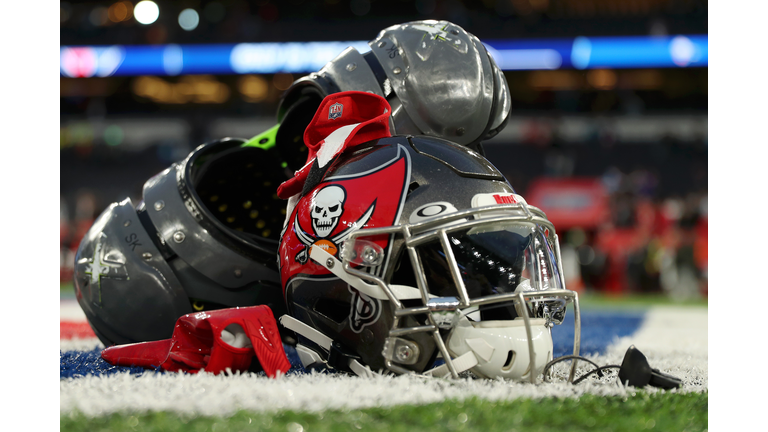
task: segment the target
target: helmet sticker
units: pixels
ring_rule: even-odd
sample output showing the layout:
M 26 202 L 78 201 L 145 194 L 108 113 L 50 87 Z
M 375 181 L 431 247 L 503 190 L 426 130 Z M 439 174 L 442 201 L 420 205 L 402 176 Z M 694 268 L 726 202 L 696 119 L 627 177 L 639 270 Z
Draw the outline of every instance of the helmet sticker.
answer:
M 320 190 L 314 198 L 311 213 L 313 230 L 318 237 L 327 237 L 334 229 L 337 225 L 340 217 L 344 210 L 344 203 L 346 199 L 346 192 L 343 187 L 336 185 L 329 185 Z
M 315 244 L 322 248 L 327 252 L 335 256 L 340 248 L 339 246 L 349 235 L 353 230 L 366 225 L 370 219 L 375 209 L 376 202 L 374 201 L 366 212 L 356 222 L 352 223 L 349 227 L 330 239 L 325 239 L 317 240 L 308 236 L 299 223 L 298 214 L 296 215 L 294 227 L 297 227 L 297 237 L 306 247 L 296 255 L 295 260 L 302 264 L 306 263 L 311 246 Z M 332 205 L 331 207 L 342 206 L 341 211 L 335 211 L 332 213 L 338 213 L 336 220 L 330 228 L 323 225 L 321 233 L 325 233 L 325 235 L 317 234 L 321 237 L 326 237 L 331 233 L 338 223 L 338 219 L 343 211 L 343 200 L 341 204 Z M 313 221 L 313 228 L 315 225 L 315 211 L 318 207 L 313 205 L 311 213 Z M 328 216 L 327 211 L 318 211 L 319 216 Z M 320 221 L 322 224 L 325 219 L 321 217 Z
M 435 202 L 423 205 L 411 213 L 409 220 L 410 223 L 416 223 L 442 215 L 453 213 L 457 211 L 456 207 L 452 204 L 448 202 Z
M 298 200 L 280 242 L 279 263 L 284 288 L 288 286 L 292 278 L 301 275 L 320 278 L 334 276 L 325 267 L 309 259 L 311 246 L 316 245 L 332 255 L 339 257 L 341 247 L 352 232 L 363 227 L 381 227 L 394 225 L 401 215 L 410 174 L 410 160 L 406 151 L 398 149 L 397 156 L 388 160 L 378 167 L 360 173 L 328 178 Z M 368 239 L 386 251 L 390 245 L 390 235 L 381 235 Z M 386 266 L 386 256 L 381 267 Z M 377 268 L 376 272 L 386 270 Z
M 359 333 L 363 330 L 365 326 L 375 323 L 380 318 L 382 306 L 379 300 L 370 297 L 360 292 L 356 289 L 350 286 L 349 289 L 353 296 L 351 304 L 349 317 L 350 327 L 355 333 Z
M 472 199 L 471 203 L 472 207 L 480 207 L 493 205 L 506 204 L 527 203 L 521 195 L 505 192 L 501 192 L 497 193 L 490 193 L 476 194 Z

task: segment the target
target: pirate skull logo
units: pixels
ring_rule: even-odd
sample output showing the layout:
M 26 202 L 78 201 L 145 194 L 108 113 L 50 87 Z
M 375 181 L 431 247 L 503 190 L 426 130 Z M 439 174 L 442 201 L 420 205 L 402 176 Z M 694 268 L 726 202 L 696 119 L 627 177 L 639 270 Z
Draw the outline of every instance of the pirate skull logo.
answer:
M 335 229 L 344 210 L 343 206 L 346 199 L 346 192 L 343 187 L 336 185 L 331 185 L 320 190 L 314 198 L 311 214 L 313 227 L 315 234 L 319 237 L 327 237 Z

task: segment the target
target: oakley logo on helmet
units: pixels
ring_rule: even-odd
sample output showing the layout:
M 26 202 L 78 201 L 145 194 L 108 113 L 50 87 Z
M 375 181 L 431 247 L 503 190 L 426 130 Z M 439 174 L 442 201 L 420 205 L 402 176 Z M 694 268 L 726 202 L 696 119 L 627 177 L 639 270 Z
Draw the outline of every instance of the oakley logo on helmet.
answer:
M 340 103 L 333 103 L 329 108 L 328 119 L 331 120 L 336 119 L 341 117 L 343 113 L 343 105 Z
M 359 333 L 363 330 L 365 326 L 375 323 L 378 319 L 381 313 L 381 304 L 378 300 L 361 293 L 350 286 L 349 289 L 353 296 L 351 306 L 349 319 L 351 328 L 355 333 Z
M 409 218 L 409 223 L 415 223 L 441 215 L 457 212 L 456 206 L 448 202 L 434 202 L 422 206 L 412 212 Z

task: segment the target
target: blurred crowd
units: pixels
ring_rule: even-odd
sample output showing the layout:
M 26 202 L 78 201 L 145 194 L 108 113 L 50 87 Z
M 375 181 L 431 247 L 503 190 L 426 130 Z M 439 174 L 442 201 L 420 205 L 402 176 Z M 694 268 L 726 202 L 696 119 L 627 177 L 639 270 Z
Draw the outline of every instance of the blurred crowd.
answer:
M 659 199 L 659 179 L 645 168 L 626 173 L 612 166 L 599 178 L 608 196 L 609 216 L 601 223 L 587 227 L 570 227 L 560 231 L 563 263 L 568 288 L 582 291 L 612 294 L 643 293 L 664 293 L 675 299 L 693 299 L 707 296 L 708 242 L 707 190 L 703 189 L 690 192 L 683 196 L 674 195 Z M 60 224 L 61 283 L 71 283 L 77 248 L 82 238 L 97 217 L 109 203 L 88 191 L 80 191 L 76 196 L 73 209 L 62 196 Z M 113 202 L 125 197 L 110 197 Z M 135 203 L 141 198 L 133 197 Z
M 93 223 L 95 218 L 104 210 L 97 201 L 96 195 L 88 191 L 82 191 L 77 194 L 74 207 L 72 209 L 63 195 L 60 200 L 60 283 L 67 284 L 72 282 L 74 270 L 76 252 L 81 240 Z
M 613 166 L 601 178 L 609 197 L 610 214 L 606 221 L 590 229 L 574 228 L 565 233 L 563 247 L 572 263 L 565 272 L 571 289 L 593 290 L 613 294 L 640 293 L 665 293 L 675 300 L 707 297 L 708 240 L 707 189 L 690 192 L 684 196 L 673 196 L 658 198 L 655 192 L 658 181 L 648 170 L 638 170 L 625 174 Z
M 680 68 L 504 71 L 510 90 L 513 117 L 504 131 L 485 147 L 487 156 L 518 192 L 527 197 L 532 184 L 541 179 L 591 180 L 599 183 L 606 200 L 606 216 L 581 225 L 557 224 L 568 288 L 607 293 L 664 293 L 679 299 L 707 296 L 707 128 L 708 68 Z M 141 25 L 130 17 L 134 2 L 61 2 L 60 45 L 140 45 L 341 40 L 368 40 L 381 29 L 398 22 L 430 18 L 448 19 L 485 40 L 693 34 L 707 34 L 708 5 L 700 0 L 580 1 L 576 0 L 448 1 L 399 2 L 399 6 L 367 0 L 283 1 L 206 0 L 201 2 L 167 2 L 165 11 L 153 25 Z M 283 73 L 273 75 L 149 77 L 61 78 L 61 283 L 71 283 L 78 243 L 97 217 L 110 203 L 130 197 L 135 205 L 140 201 L 143 181 L 186 155 L 194 146 L 224 136 L 249 137 L 266 129 L 251 130 L 253 118 L 273 120 L 280 94 L 299 76 Z M 218 101 L 189 99 L 187 103 L 154 97 L 149 86 L 162 90 L 188 88 L 194 84 L 217 88 L 231 96 Z M 176 16 L 186 7 L 201 13 L 196 31 L 182 30 Z M 139 139 L 128 132 L 143 131 Z M 550 214 L 546 206 L 530 201 Z M 118 7 L 127 12 L 117 16 Z

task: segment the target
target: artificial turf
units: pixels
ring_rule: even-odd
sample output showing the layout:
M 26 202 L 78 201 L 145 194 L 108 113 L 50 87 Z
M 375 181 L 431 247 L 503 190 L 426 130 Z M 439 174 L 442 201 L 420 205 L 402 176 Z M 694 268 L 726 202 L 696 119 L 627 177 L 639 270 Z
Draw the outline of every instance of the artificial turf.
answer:
M 648 392 L 639 389 L 633 397 L 610 397 L 586 395 L 576 398 L 519 399 L 510 401 L 490 401 L 473 397 L 462 401 L 451 400 L 427 405 L 374 408 L 359 410 L 335 410 L 316 413 L 288 411 L 265 413 L 239 411 L 231 417 L 192 417 L 166 412 L 157 412 L 138 414 L 114 414 L 102 417 L 89 418 L 77 412 L 61 415 L 60 431 L 149 431 L 186 432 L 259 430 L 297 432 L 320 431 L 514 431 L 528 432 L 557 430 L 572 431 L 704 431 L 708 429 L 708 393 Z

